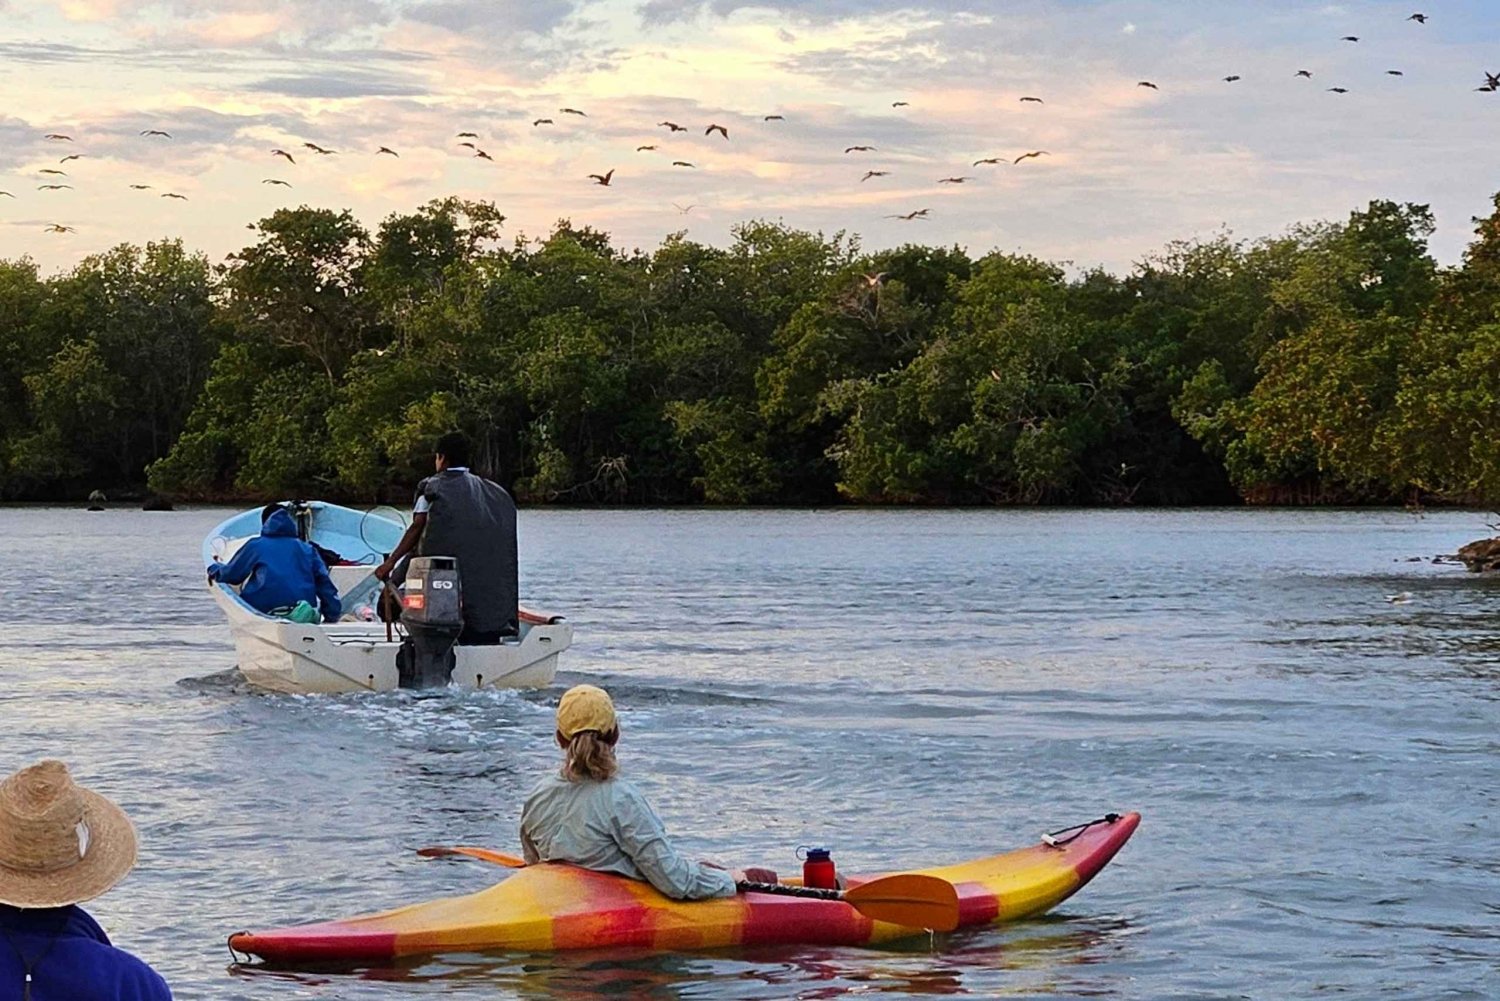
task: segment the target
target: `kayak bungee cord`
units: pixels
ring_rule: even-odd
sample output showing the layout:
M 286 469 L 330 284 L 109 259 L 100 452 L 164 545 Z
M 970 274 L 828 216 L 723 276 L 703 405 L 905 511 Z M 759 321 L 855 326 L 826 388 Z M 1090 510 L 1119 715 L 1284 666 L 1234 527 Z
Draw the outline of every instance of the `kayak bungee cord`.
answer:
M 1082 824 L 1064 828 L 1050 833 L 1043 834 L 1041 840 L 1050 847 L 1062 847 L 1079 837 L 1091 827 L 1102 824 L 1113 824 L 1120 819 L 1120 814 L 1110 813 L 1103 817 Z

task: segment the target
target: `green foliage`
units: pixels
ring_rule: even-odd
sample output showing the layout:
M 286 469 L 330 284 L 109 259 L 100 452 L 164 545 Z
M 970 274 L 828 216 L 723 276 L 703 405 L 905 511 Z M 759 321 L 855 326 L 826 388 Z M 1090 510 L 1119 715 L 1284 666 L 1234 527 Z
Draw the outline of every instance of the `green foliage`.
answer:
M 86 258 L 69 273 L 40 283 L 29 261 L 0 266 L 0 309 L 6 316 L 3 353 L 12 359 L 0 373 L 9 399 L 16 401 L 8 418 L 0 420 L 1 494 L 32 496 L 58 489 L 85 490 L 91 484 L 113 484 L 138 479 L 146 466 L 166 453 L 181 432 L 195 404 L 222 331 L 212 300 L 210 268 L 204 257 L 188 254 L 178 241 L 137 247 L 126 245 Z
M 1500 462 L 1489 440 L 1500 414 L 1500 195 L 1459 268 L 1439 269 L 1426 250 L 1434 221 L 1426 207 L 1377 201 L 1340 222 L 1297 227 L 1275 238 L 1174 243 L 1120 277 L 1096 270 L 1078 273 L 1026 256 L 909 245 L 865 255 L 855 240 L 749 221 L 720 249 L 673 235 L 649 253 L 619 251 L 604 232 L 561 221 L 545 239 L 502 241 L 504 217 L 493 204 L 446 198 L 385 219 L 372 236 L 347 212 L 287 208 L 258 223 L 256 240 L 215 269 L 174 243 L 118 247 L 48 279 L 27 259 L 0 264 L 0 496 L 52 496 L 141 480 L 162 491 L 200 497 L 317 495 L 366 501 L 404 498 L 431 466 L 431 440 L 456 426 L 475 441 L 475 462 L 527 499 L 546 502 L 747 503 L 1198 503 L 1302 497 L 1382 502 L 1414 495 L 1500 502 Z

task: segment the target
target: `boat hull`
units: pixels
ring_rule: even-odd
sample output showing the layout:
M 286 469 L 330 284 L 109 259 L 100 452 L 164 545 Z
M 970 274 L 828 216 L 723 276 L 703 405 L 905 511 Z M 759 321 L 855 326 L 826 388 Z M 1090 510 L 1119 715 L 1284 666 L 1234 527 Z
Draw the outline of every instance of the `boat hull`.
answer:
M 527 868 L 480 892 L 348 919 L 231 936 L 231 947 L 277 965 L 382 961 L 404 956 L 483 950 L 538 952 L 621 947 L 666 952 L 772 944 L 859 945 L 883 942 L 919 934 L 921 930 L 870 920 L 844 902 L 749 893 L 726 899 L 691 902 L 669 900 L 644 883 L 564 865 L 546 864 Z M 1137 828 L 1140 814 L 1132 813 L 1093 825 L 1064 846 L 1044 844 L 960 864 L 917 871 L 953 882 L 960 900 L 960 927 L 972 927 L 1027 918 L 1045 912 L 1076 892 L 1113 858 Z M 875 877 L 850 877 L 853 885 Z
M 288 694 L 336 694 L 397 689 L 396 655 L 400 640 L 387 640 L 386 626 L 379 622 L 346 620 L 335 623 L 300 624 L 261 613 L 244 602 L 232 587 L 214 583 L 211 593 L 229 623 L 239 668 L 249 682 L 263 689 Z M 491 646 L 455 646 L 454 685 L 473 688 L 543 688 L 554 681 L 559 655 L 572 644 L 573 628 L 559 617 L 523 612 L 519 637 Z M 364 600 L 346 600 L 378 586 L 371 576 L 373 564 L 394 547 L 403 529 L 397 521 L 317 502 L 310 505 L 309 536 L 320 544 L 365 563 L 330 570 L 350 614 Z M 203 545 L 204 565 L 227 558 L 259 528 L 259 512 L 249 510 L 217 526 Z

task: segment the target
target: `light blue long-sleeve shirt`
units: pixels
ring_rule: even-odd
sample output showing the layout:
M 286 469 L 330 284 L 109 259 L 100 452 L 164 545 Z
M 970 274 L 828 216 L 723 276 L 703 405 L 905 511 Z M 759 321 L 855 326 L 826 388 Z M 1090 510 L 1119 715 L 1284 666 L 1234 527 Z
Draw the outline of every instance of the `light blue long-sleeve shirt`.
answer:
M 521 818 L 520 838 L 526 862 L 555 861 L 647 881 L 669 898 L 687 900 L 734 896 L 736 888 L 731 872 L 686 860 L 669 842 L 663 824 L 645 797 L 632 783 L 618 777 L 602 782 L 569 780 L 555 774 L 539 783 L 527 798 Z

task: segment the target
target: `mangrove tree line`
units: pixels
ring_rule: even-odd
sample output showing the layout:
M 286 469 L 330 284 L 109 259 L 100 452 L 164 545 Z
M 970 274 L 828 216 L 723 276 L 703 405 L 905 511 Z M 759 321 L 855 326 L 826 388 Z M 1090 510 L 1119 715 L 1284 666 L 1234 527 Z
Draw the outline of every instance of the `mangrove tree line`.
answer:
M 449 198 L 388 218 L 372 234 L 346 211 L 284 209 L 257 223 L 255 241 L 217 265 L 173 242 L 120 246 L 49 278 L 27 258 L 0 263 L 0 496 L 12 499 L 73 497 L 95 486 L 143 485 L 183 498 L 318 496 L 359 501 L 403 497 L 430 465 L 431 440 L 454 426 L 471 434 L 486 469 L 531 502 L 685 503 L 1190 504 L 1237 501 L 1386 502 L 1422 498 L 1493 504 L 1500 500 L 1500 453 L 1492 442 L 1500 399 L 1500 195 L 1459 267 L 1439 268 L 1427 249 L 1434 219 L 1426 206 L 1378 201 L 1338 223 L 1307 224 L 1259 241 L 1218 238 L 1168 246 L 1124 275 L 1075 271 L 1033 257 L 913 244 L 866 254 L 855 239 L 749 221 L 721 249 L 673 235 L 651 252 L 619 250 L 605 233 L 561 222 L 545 240 L 506 239 L 496 207 Z

